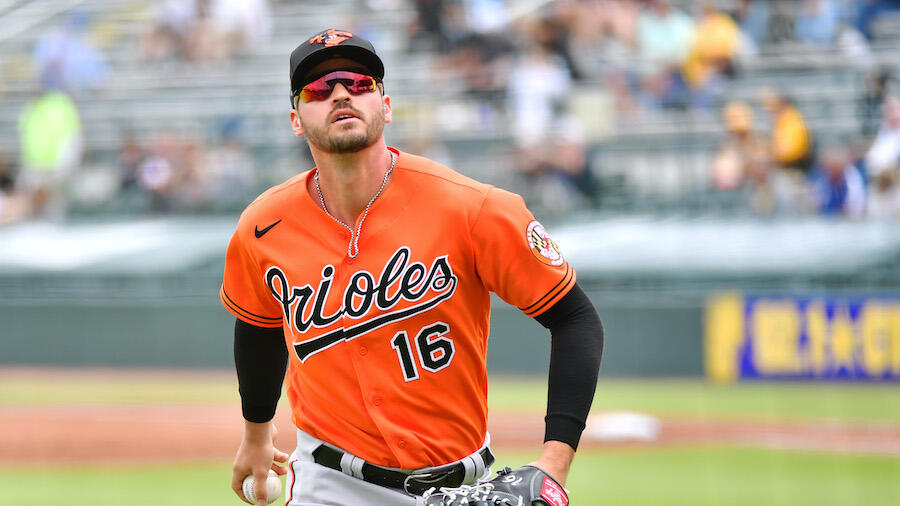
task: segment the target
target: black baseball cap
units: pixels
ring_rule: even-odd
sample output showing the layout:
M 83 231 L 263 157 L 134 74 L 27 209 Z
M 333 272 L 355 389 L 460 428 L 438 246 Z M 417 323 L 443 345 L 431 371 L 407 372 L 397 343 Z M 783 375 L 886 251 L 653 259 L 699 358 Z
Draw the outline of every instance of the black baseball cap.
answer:
M 381 81 L 384 75 L 384 65 L 371 42 L 348 31 L 331 28 L 318 33 L 303 42 L 290 54 L 290 78 L 292 94 L 307 84 L 304 80 L 310 70 L 323 61 L 336 56 L 354 60 L 367 68 L 372 76 Z

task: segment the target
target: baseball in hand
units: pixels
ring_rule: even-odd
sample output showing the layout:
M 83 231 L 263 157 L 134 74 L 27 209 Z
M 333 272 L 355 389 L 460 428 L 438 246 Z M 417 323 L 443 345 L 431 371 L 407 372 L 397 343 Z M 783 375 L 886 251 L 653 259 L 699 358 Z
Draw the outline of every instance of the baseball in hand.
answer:
M 270 504 L 276 501 L 280 497 L 282 488 L 280 479 L 276 473 L 273 470 L 269 470 L 267 480 L 268 499 L 267 503 Z M 243 480 L 242 489 L 244 495 L 250 503 L 255 504 L 257 503 L 254 489 L 255 481 L 253 475 L 249 475 Z

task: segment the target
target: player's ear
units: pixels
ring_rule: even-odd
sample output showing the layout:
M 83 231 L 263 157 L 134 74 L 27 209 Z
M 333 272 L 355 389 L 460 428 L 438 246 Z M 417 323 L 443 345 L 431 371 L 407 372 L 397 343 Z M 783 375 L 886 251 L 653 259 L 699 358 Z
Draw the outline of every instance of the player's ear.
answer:
M 384 122 L 389 124 L 392 120 L 392 112 L 391 101 L 390 96 L 384 94 L 383 98 L 383 102 Z
M 304 135 L 304 131 L 300 120 L 298 111 L 296 109 L 292 109 L 290 113 L 290 119 L 292 127 L 294 134 L 299 137 Z

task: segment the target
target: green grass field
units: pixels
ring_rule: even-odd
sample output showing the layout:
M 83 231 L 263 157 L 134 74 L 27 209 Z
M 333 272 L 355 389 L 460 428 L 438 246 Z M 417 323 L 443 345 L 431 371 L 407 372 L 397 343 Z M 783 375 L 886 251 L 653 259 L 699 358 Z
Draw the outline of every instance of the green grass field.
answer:
M 781 451 L 717 445 L 713 446 L 646 447 L 579 451 L 567 484 L 574 505 L 900 505 L 900 458 L 817 452 Z M 797 384 L 747 384 L 723 387 L 696 380 L 622 381 L 608 380 L 600 382 L 594 410 L 634 410 L 665 416 L 717 418 L 749 417 L 762 420 L 819 420 L 900 425 L 899 387 L 895 385 Z M 21 506 L 63 504 L 72 506 L 155 505 L 188 506 L 242 504 L 229 490 L 230 462 L 213 462 L 192 464 L 54 467 L 0 467 L 0 503 Z M 0 377 L 0 406 L 49 403 L 190 402 L 236 402 L 233 379 L 224 375 L 213 378 L 134 378 L 115 382 L 94 378 L 19 380 Z M 491 409 L 542 410 L 546 392 L 539 380 L 501 379 L 491 383 Z M 532 460 L 537 453 L 500 453 L 498 465 L 516 466 Z
M 900 385 L 884 384 L 867 385 L 835 383 L 754 383 L 722 386 L 691 379 L 666 379 L 662 380 L 605 380 L 600 382 L 593 404 L 593 410 L 638 410 L 660 415 L 676 415 L 686 417 L 747 417 L 785 420 L 822 419 L 867 422 L 875 421 L 900 423 L 900 402 L 893 402 L 900 393 Z M 25 381 L 0 378 L 0 405 L 33 405 L 63 403 L 129 403 L 194 402 L 227 403 L 238 402 L 235 379 L 226 373 L 187 379 L 174 372 L 172 378 L 149 378 L 141 376 L 114 381 L 89 377 L 57 378 L 36 378 Z M 490 409 L 543 410 L 546 402 L 546 381 L 526 378 L 501 378 L 490 383 Z
M 900 499 L 900 458 L 836 456 L 832 454 L 785 453 L 717 447 L 703 448 L 649 449 L 579 454 L 568 484 L 574 505 L 771 505 L 800 506 L 843 505 L 896 505 Z M 4 490 L 2 504 L 25 506 L 67 505 L 194 506 L 242 504 L 229 490 L 230 466 L 224 463 L 113 467 L 4 469 L 0 473 L 0 489 Z M 501 456 L 500 464 L 519 465 L 533 458 L 534 454 L 508 454 Z

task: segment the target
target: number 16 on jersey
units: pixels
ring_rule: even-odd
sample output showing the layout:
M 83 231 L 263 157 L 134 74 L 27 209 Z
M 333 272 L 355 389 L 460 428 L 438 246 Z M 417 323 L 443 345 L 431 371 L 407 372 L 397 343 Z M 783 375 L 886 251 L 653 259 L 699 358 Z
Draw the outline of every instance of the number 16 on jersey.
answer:
M 391 341 L 391 346 L 397 353 L 400 365 L 406 382 L 412 381 L 419 378 L 419 367 L 431 373 L 435 373 L 449 365 L 452 360 L 455 350 L 453 342 L 447 335 L 450 326 L 442 322 L 436 322 L 420 329 L 412 344 L 406 331 L 398 332 Z

